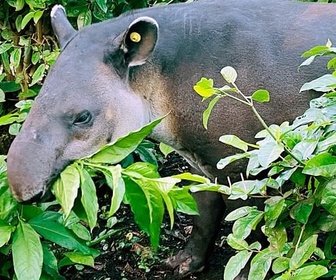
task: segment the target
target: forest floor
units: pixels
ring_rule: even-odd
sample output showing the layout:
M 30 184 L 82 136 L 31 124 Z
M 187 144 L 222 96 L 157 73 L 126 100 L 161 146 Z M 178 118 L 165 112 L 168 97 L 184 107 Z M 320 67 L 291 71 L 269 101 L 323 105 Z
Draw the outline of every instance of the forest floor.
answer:
M 169 257 L 175 254 L 184 247 L 192 228 L 192 223 L 190 217 L 178 214 L 175 218 L 174 228 L 170 231 L 168 217 L 166 217 L 161 230 L 161 241 L 160 246 L 157 252 L 153 252 L 149 245 L 149 239 L 134 223 L 133 215 L 128 206 L 123 205 L 117 215 L 117 224 L 112 228 L 117 230 L 114 235 L 94 246 L 102 252 L 95 260 L 95 268 L 79 266 L 74 266 L 65 268 L 60 272 L 68 279 L 90 279 L 133 280 L 176 279 L 172 271 L 164 266 L 164 260 Z M 214 251 L 210 258 L 207 266 L 203 272 L 189 276 L 183 279 L 214 280 L 223 279 L 223 275 L 224 265 L 232 255 L 232 251 L 226 244 L 224 237 L 230 232 L 230 227 L 223 225 L 220 233 L 219 233 Z M 168 158 L 161 169 L 162 176 L 180 173 L 185 170 L 187 166 L 183 159 L 175 155 Z M 105 220 L 98 221 L 102 226 L 97 228 L 93 233 L 94 236 L 98 236 L 102 232 L 110 229 L 103 228 L 107 225 Z M 103 195 L 104 199 L 110 199 Z

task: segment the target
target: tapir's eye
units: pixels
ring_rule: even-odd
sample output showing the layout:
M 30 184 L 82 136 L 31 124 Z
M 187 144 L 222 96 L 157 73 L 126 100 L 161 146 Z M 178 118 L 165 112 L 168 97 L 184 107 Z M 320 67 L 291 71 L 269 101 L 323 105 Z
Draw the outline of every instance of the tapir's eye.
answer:
M 74 120 L 73 124 L 76 125 L 83 125 L 88 124 L 92 121 L 93 117 L 91 113 L 89 111 L 85 110 L 78 114 Z

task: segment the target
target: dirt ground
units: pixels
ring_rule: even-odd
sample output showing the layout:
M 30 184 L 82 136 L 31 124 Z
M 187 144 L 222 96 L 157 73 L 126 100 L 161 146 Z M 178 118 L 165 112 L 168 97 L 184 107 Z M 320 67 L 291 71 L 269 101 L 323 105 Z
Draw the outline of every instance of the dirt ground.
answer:
M 118 223 L 112 228 L 121 230 L 109 238 L 96 245 L 102 253 L 96 259 L 94 268 L 78 266 L 65 268 L 60 272 L 68 279 L 94 279 L 129 280 L 137 279 L 141 280 L 168 279 L 176 279 L 172 271 L 168 270 L 163 264 L 165 259 L 175 254 L 184 247 L 192 228 L 191 218 L 183 215 L 177 215 L 175 219 L 175 224 L 172 231 L 169 227 L 168 220 L 166 218 L 162 228 L 161 243 L 159 250 L 155 253 L 150 249 L 148 238 L 134 223 L 130 209 L 126 206 L 122 206 L 117 215 Z M 223 273 L 224 265 L 232 254 L 231 249 L 226 246 L 224 239 L 231 229 L 223 224 L 222 229 L 218 236 L 215 248 L 213 253 L 204 272 L 189 276 L 183 279 L 214 280 L 223 279 Z M 183 170 L 188 169 L 186 164 L 179 156 L 173 156 L 168 159 L 163 166 L 161 172 L 163 176 L 179 173 Z M 94 235 L 99 235 L 104 229 L 106 221 L 100 221 L 102 226 L 94 231 Z

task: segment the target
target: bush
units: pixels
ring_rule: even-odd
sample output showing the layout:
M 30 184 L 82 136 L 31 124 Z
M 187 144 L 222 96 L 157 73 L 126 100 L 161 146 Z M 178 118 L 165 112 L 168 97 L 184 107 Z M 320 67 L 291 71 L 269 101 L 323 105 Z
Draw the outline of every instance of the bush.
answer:
M 234 279 L 251 258 L 249 279 L 264 279 L 270 270 L 275 276 L 271 279 L 315 279 L 335 277 L 335 257 L 333 250 L 336 240 L 335 206 L 336 202 L 335 180 L 336 152 L 335 148 L 336 138 L 336 50 L 329 41 L 326 46 L 317 46 L 303 54 L 307 59 L 301 66 L 310 64 L 318 56 L 332 54 L 333 58 L 328 63 L 328 68 L 334 70 L 333 74 L 327 74 L 318 79 L 303 85 L 302 90 L 312 89 L 328 93 L 312 101 L 308 110 L 291 124 L 285 122 L 280 125 L 266 125 L 254 106 L 254 102 L 269 102 L 270 96 L 266 90 L 258 90 L 250 96 L 244 95 L 236 85 L 237 72 L 231 67 L 224 67 L 221 72 L 225 81 L 230 84 L 220 88 L 214 88 L 212 80 L 203 78 L 194 88 L 204 99 L 213 98 L 203 116 L 205 127 L 214 104 L 221 98 L 232 98 L 250 107 L 265 128 L 256 135 L 257 144 L 246 142 L 233 135 L 225 135 L 220 138 L 221 142 L 236 147 L 244 152 L 220 160 L 216 166 L 220 169 L 237 160 L 244 158 L 248 159 L 246 176 L 260 176 L 266 172 L 268 176 L 255 179 L 245 179 L 228 186 L 222 186 L 217 189 L 232 199 L 247 199 L 252 196 L 258 196 L 265 199 L 264 209 L 246 206 L 237 209 L 227 215 L 226 220 L 233 222 L 232 233 L 227 236 L 227 242 L 237 253 L 230 259 L 225 268 L 224 279 Z M 245 240 L 257 226 L 261 226 L 262 231 L 269 244 L 266 248 L 259 242 L 249 243 Z M 199 186 L 193 190 L 200 190 Z

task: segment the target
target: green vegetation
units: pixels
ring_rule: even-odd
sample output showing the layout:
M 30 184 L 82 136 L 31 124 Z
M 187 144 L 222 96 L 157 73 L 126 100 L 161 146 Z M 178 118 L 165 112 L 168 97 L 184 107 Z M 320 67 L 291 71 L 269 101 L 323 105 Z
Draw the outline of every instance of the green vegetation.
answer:
M 236 85 L 237 73 L 232 67 L 224 67 L 220 73 L 228 84 L 220 88 L 215 88 L 211 79 L 204 78 L 194 87 L 197 93 L 205 99 L 212 98 L 203 116 L 203 121 L 205 126 L 216 102 L 222 98 L 230 98 L 249 106 L 264 127 L 256 136 L 258 143 L 247 143 L 233 134 L 220 137 L 221 142 L 241 150 L 243 152 L 221 159 L 216 166 L 220 169 L 237 160 L 247 159 L 246 179 L 227 186 L 220 186 L 217 190 L 233 199 L 247 199 L 251 197 L 259 197 L 265 199 L 263 209 L 247 206 L 239 208 L 227 215 L 226 220 L 234 222 L 231 234 L 227 236 L 227 243 L 238 253 L 230 259 L 225 268 L 224 279 L 234 279 L 251 258 L 249 279 L 265 278 L 270 269 L 275 275 L 274 279 L 316 279 L 334 277 L 336 264 L 333 249 L 336 241 L 335 180 L 336 156 L 335 152 L 336 134 L 336 50 L 329 41 L 326 46 L 316 46 L 302 55 L 308 59 L 301 66 L 309 65 L 316 57 L 329 55 L 333 58 L 328 62 L 327 69 L 333 69 L 333 73 L 325 75 L 304 85 L 301 90 L 312 89 L 326 93 L 321 97 L 311 101 L 309 109 L 291 124 L 285 122 L 279 125 L 267 125 L 254 107 L 255 102 L 267 102 L 271 99 L 267 90 L 258 90 L 250 96 L 243 94 Z M 257 227 L 261 227 L 264 239 L 270 244 L 265 248 L 259 241 L 250 244 L 245 240 Z M 194 190 L 207 190 L 198 187 Z

